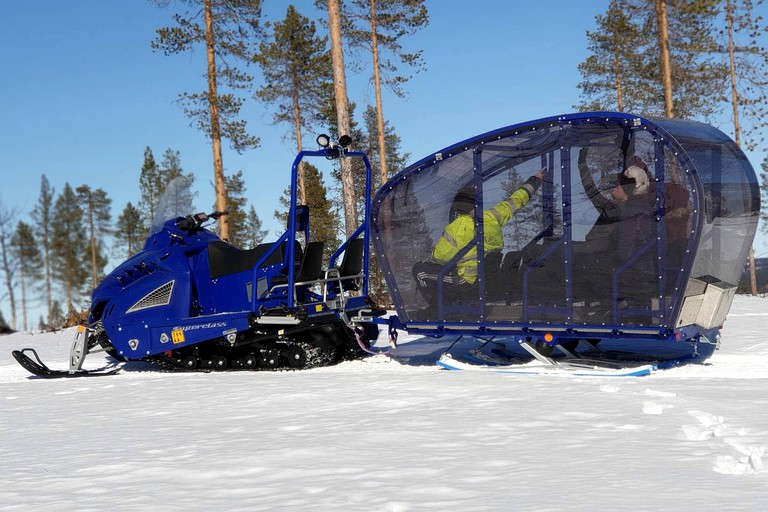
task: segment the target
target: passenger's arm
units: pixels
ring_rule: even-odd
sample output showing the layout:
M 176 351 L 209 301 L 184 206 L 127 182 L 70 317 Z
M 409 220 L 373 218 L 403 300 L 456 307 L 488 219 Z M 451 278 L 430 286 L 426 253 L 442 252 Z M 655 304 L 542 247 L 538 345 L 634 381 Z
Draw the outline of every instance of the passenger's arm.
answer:
M 495 219 L 499 226 L 502 226 L 508 222 L 517 210 L 527 204 L 536 192 L 542 183 L 542 179 L 545 168 L 541 168 L 536 174 L 532 176 L 507 199 L 498 203 L 491 208 L 485 211 L 483 215 L 490 215 Z
M 611 210 L 614 205 L 612 200 L 603 195 L 598 189 L 587 166 L 587 159 L 588 148 L 582 148 L 579 153 L 578 167 L 582 183 L 585 193 L 596 209 L 602 212 L 607 210 Z

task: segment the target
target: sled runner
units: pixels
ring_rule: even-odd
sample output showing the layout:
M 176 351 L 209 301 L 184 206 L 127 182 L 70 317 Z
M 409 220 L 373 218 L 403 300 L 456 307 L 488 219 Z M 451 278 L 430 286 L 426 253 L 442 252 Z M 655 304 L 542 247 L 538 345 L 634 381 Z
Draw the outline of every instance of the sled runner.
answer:
M 649 375 L 658 368 L 653 365 L 647 364 L 634 366 L 618 365 L 620 364 L 610 365 L 602 361 L 593 361 L 578 359 L 548 363 L 533 362 L 503 365 L 487 365 L 467 363 L 453 358 L 449 353 L 441 356 L 437 363 L 442 367 L 449 370 L 465 370 L 481 372 L 500 373 L 523 375 L 547 375 L 585 377 L 639 377 Z

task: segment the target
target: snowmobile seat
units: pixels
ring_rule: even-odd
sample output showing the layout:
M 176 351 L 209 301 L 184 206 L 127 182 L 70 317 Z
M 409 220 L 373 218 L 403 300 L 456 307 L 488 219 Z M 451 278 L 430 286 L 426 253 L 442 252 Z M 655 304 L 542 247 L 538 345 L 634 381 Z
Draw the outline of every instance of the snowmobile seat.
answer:
M 247 250 L 242 250 L 222 241 L 208 243 L 208 261 L 211 279 L 215 279 L 220 277 L 250 270 L 252 270 L 254 266 L 267 252 L 274 245 L 271 243 L 260 244 L 255 248 Z M 278 247 L 267 259 L 262 266 L 267 266 L 277 264 L 281 262 L 283 258 L 283 253 L 282 248 Z
M 303 250 L 301 245 L 298 240 L 294 240 L 294 262 L 293 264 L 294 272 L 298 273 L 301 267 L 303 259 Z M 286 246 L 287 242 L 283 242 L 280 248 L 281 260 L 282 262 L 282 255 L 286 254 Z M 280 271 L 281 276 L 288 276 L 288 268 L 287 266 Z
M 296 271 L 294 282 L 299 283 L 304 283 L 320 279 L 323 273 L 322 268 L 322 260 L 324 248 L 324 242 L 320 241 L 314 241 L 307 244 L 306 250 L 301 258 L 300 264 Z M 286 284 L 288 281 L 287 275 L 278 275 L 271 280 L 272 286 Z M 300 246 L 297 251 L 301 251 Z M 296 253 L 301 255 L 301 252 Z
M 354 291 L 358 290 L 360 285 L 359 280 L 354 278 L 362 273 L 363 268 L 364 238 L 357 238 L 350 240 L 346 247 L 339 270 L 339 276 L 341 280 L 342 289 L 348 291 Z
M 296 282 L 302 282 L 313 281 L 321 278 L 323 274 L 323 262 L 324 242 L 320 241 L 308 242 L 302 261 L 300 270 L 296 278 Z

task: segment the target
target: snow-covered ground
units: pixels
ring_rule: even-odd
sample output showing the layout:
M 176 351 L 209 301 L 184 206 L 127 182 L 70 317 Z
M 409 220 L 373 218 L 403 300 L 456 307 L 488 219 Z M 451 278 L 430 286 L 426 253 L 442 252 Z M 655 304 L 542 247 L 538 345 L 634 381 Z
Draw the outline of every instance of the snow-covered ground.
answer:
M 51 367 L 65 368 L 72 331 L 41 335 L 17 334 L 0 337 L 0 510 L 339 510 L 392 511 L 421 510 L 767 510 L 768 501 L 768 299 L 737 296 L 723 332 L 721 348 L 707 363 L 676 368 L 640 378 L 571 378 L 452 372 L 438 369 L 433 361 L 452 340 L 402 339 L 394 360 L 380 356 L 327 368 L 295 372 L 162 373 L 142 371 L 136 364 L 113 376 L 87 379 L 42 380 L 30 377 L 10 356 L 13 349 L 33 346 Z M 104 360 L 92 355 L 85 367 L 98 367 Z

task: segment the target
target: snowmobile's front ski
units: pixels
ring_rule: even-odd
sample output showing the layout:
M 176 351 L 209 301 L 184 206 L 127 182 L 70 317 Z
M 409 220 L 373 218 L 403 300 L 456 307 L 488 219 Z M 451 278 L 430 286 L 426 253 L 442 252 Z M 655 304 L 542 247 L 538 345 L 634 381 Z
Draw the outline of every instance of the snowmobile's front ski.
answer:
M 450 354 L 444 353 L 436 363 L 442 367 L 451 370 L 461 370 L 528 375 L 538 374 L 571 376 L 628 377 L 636 377 L 649 375 L 656 369 L 655 365 L 649 364 L 625 367 L 604 362 L 581 359 L 554 362 L 554 364 L 543 364 L 537 361 L 525 363 L 485 365 L 473 364 L 454 359 Z
M 85 370 L 81 369 L 73 370 L 54 370 L 47 367 L 40 359 L 36 351 L 31 348 L 12 351 L 13 356 L 22 367 L 37 377 L 49 379 L 58 378 L 85 377 L 91 377 L 113 375 L 119 372 L 120 368 L 106 368 L 95 370 Z M 27 352 L 33 353 L 34 359 L 25 353 Z

